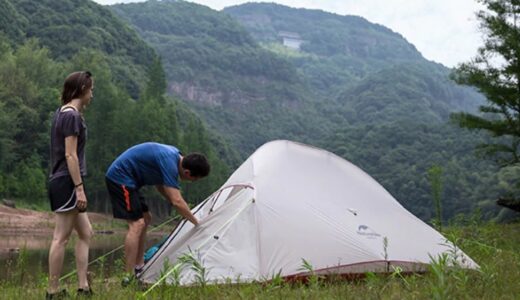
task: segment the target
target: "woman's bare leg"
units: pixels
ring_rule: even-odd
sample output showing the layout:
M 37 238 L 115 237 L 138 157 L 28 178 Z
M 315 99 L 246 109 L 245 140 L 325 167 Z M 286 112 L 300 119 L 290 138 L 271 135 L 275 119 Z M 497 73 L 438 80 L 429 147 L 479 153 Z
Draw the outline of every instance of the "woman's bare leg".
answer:
M 78 239 L 75 246 L 75 253 L 76 263 L 78 278 L 78 287 L 82 289 L 86 289 L 90 288 L 88 283 L 87 276 L 89 253 L 89 246 L 92 235 L 93 235 L 92 228 L 90 221 L 89 221 L 87 213 L 78 213 L 74 227 L 78 235 Z
M 55 213 L 55 227 L 49 253 L 49 283 L 48 292 L 53 293 L 57 292 L 59 288 L 59 279 L 62 270 L 65 251 L 65 248 L 68 242 L 71 233 L 74 226 L 74 222 L 78 213 L 74 208 L 73 210 L 66 212 Z

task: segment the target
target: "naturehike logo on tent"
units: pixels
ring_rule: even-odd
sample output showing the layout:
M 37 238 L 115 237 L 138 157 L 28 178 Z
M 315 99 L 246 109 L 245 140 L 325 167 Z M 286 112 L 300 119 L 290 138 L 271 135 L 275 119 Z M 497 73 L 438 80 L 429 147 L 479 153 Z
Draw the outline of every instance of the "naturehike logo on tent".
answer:
M 359 225 L 358 228 L 357 233 L 360 235 L 366 236 L 369 238 L 373 238 L 380 237 L 381 235 L 377 233 L 366 225 Z

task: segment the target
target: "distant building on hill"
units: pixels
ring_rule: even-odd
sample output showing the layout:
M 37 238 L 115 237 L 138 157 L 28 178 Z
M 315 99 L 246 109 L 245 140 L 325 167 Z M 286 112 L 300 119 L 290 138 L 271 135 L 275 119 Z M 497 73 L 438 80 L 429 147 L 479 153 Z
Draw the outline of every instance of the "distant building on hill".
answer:
M 299 50 L 301 45 L 304 41 L 304 39 L 303 41 L 298 33 L 284 31 L 280 31 L 279 33 L 278 31 L 278 35 L 282 40 L 283 45 L 287 47 L 295 50 Z

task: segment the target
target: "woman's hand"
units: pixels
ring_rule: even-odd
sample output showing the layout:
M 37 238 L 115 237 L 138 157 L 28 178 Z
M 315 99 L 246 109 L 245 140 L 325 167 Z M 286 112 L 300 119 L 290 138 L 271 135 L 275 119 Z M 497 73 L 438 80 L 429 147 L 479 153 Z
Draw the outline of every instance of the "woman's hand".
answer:
M 87 208 L 87 200 L 85 192 L 83 186 L 78 186 L 80 187 L 76 187 L 76 196 L 77 202 L 76 206 L 79 212 L 85 212 Z

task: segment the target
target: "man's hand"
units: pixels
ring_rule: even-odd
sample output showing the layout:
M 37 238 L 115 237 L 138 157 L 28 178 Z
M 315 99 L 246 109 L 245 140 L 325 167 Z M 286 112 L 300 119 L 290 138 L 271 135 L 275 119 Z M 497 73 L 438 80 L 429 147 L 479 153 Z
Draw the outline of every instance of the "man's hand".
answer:
M 157 185 L 156 188 L 164 197 L 168 199 L 170 203 L 174 206 L 181 216 L 187 219 L 196 226 L 198 225 L 198 221 L 194 215 L 192 214 L 190 209 L 186 202 L 183 198 L 179 190 L 178 189 L 163 185 Z
M 143 213 L 143 218 L 147 227 L 148 226 L 151 224 L 152 216 L 150 211 L 146 212 Z

